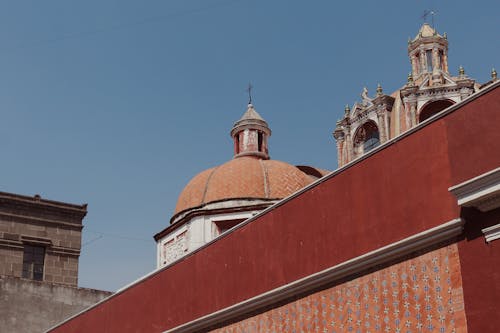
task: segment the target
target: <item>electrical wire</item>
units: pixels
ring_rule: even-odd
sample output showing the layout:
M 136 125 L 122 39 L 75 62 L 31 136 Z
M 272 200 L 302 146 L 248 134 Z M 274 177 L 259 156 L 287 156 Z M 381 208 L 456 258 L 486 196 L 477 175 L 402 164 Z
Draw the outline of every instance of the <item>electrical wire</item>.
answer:
M 85 229 L 88 232 L 93 233 L 98 235 L 98 236 L 82 244 L 81 248 L 95 242 L 100 239 L 107 237 L 126 240 L 131 241 L 142 242 L 146 242 L 151 243 L 151 240 L 142 238 L 128 236 L 115 234 L 113 233 L 103 232 L 95 230 Z
M 219 8 L 239 2 L 240 0 L 225 0 L 219 2 L 197 8 L 180 11 L 174 13 L 162 15 L 153 16 L 130 22 L 126 22 L 90 30 L 64 34 L 55 38 L 38 41 L 31 45 L 22 45 L 9 50 L 3 50 L 2 53 L 16 51 L 22 49 L 32 48 L 32 47 L 55 43 L 62 41 L 81 38 L 107 32 L 128 29 L 130 29 L 134 27 L 177 18 L 201 12 Z

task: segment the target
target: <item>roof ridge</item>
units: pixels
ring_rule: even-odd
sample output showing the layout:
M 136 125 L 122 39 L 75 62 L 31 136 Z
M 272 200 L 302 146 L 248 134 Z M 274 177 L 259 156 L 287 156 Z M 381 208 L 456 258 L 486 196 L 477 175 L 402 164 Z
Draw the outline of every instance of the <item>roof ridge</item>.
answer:
M 267 168 L 266 168 L 262 159 L 259 159 L 259 162 L 261 166 L 263 174 L 264 188 L 264 189 L 265 198 L 270 198 L 270 189 L 268 183 L 268 175 Z
M 212 177 L 215 172 L 221 165 L 217 165 L 219 166 L 214 167 L 211 172 L 207 179 L 207 180 L 205 183 L 205 185 L 202 198 L 201 200 L 201 204 L 204 204 L 205 202 L 206 195 L 208 191 L 208 186 Z
M 243 115 L 240 120 L 251 119 L 264 120 L 261 115 L 257 112 L 252 104 L 249 104 L 247 109 Z

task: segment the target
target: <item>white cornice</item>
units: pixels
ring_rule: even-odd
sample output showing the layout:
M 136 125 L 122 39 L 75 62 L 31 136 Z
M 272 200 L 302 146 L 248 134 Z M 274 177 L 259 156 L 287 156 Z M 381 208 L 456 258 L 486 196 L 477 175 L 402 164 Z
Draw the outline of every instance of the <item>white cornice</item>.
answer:
M 243 316 L 265 307 L 274 305 L 297 295 L 313 291 L 345 277 L 362 272 L 375 266 L 388 263 L 394 260 L 450 239 L 461 234 L 464 222 L 459 218 L 446 223 L 365 254 L 339 264 L 327 269 L 290 283 L 221 310 L 212 313 L 163 332 L 166 333 L 183 333 L 203 331 L 218 324 Z
M 459 206 L 470 207 L 474 207 L 483 212 L 486 212 L 500 207 L 500 167 L 449 188 L 449 191 L 456 196 Z
M 485 238 L 488 243 L 494 240 L 499 239 L 500 239 L 500 224 L 499 224 L 483 229 L 482 228 L 483 235 L 484 233 Z

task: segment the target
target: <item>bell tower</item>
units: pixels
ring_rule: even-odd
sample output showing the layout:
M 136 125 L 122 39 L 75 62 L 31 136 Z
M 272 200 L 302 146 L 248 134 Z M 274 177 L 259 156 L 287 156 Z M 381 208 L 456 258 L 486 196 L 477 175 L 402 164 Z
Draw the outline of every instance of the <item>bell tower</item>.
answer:
M 472 94 L 477 88 L 474 80 L 465 75 L 465 70 L 460 66 L 457 76 L 451 76 L 448 67 L 448 41 L 446 33 L 441 36 L 429 23 L 424 23 L 419 30 L 417 35 L 408 41 L 408 55 L 410 59 L 411 69 L 406 85 L 400 91 L 404 106 L 404 122 L 399 128 L 406 129 L 413 127 Z
M 441 35 L 427 23 L 424 23 L 415 38 L 408 41 L 408 54 L 410 59 L 412 71 L 411 72 L 413 80 L 418 84 L 426 80 L 428 86 L 438 85 L 444 83 L 444 74 L 449 74 L 447 57 L 448 51 L 448 42 L 446 34 Z
M 362 102 L 355 102 L 352 108 L 346 106 L 343 117 L 337 122 L 333 135 L 337 144 L 338 167 L 340 167 L 365 154 L 379 145 L 418 125 L 456 103 L 461 101 L 480 89 L 480 85 L 471 78 L 467 76 L 463 67 L 459 67 L 457 76 L 450 74 L 448 66 L 448 39 L 446 33 L 440 34 L 429 23 L 424 23 L 420 28 L 416 36 L 408 39 L 408 54 L 411 66 L 406 83 L 399 89 L 388 95 L 383 92 L 381 85 L 377 86 L 375 97 L 369 97 L 366 87 L 361 94 Z M 492 71 L 492 83 L 496 78 L 496 72 Z

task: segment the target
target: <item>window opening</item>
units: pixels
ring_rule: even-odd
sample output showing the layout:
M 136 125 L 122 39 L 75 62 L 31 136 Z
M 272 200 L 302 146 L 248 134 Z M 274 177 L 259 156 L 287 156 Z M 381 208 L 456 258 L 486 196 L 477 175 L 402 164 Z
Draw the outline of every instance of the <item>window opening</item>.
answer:
M 240 133 L 239 133 L 235 136 L 236 140 L 235 145 L 236 147 L 235 148 L 236 154 L 239 154 L 240 152 Z
M 453 102 L 449 100 L 438 100 L 425 105 L 423 108 L 420 112 L 419 117 L 419 123 L 431 117 L 445 109 L 453 104 Z
M 364 151 L 366 152 L 376 147 L 380 144 L 379 134 L 378 130 L 371 127 L 366 131 L 366 139 L 363 146 L 364 146 Z
M 260 152 L 262 151 L 262 147 L 263 137 L 262 132 L 258 131 L 258 151 Z
M 217 232 L 215 236 L 219 235 L 227 231 L 245 220 L 247 218 L 240 218 L 238 219 L 225 220 L 217 221 L 213 221 L 216 226 Z
M 376 147 L 380 144 L 380 140 L 378 128 L 375 123 L 369 121 L 363 125 L 357 130 L 356 135 L 354 141 L 354 153 L 358 156 L 371 150 Z
M 417 52 L 415 57 L 416 57 L 415 65 L 416 65 L 415 67 L 416 73 L 414 74 L 418 75 L 420 71 L 420 54 L 418 53 Z
M 428 72 L 431 72 L 432 70 L 432 50 L 426 50 L 427 69 Z
M 25 278 L 39 281 L 43 281 L 44 262 L 45 252 L 45 248 L 41 246 L 25 245 L 24 249 L 23 260 L 23 270 L 22 277 Z

